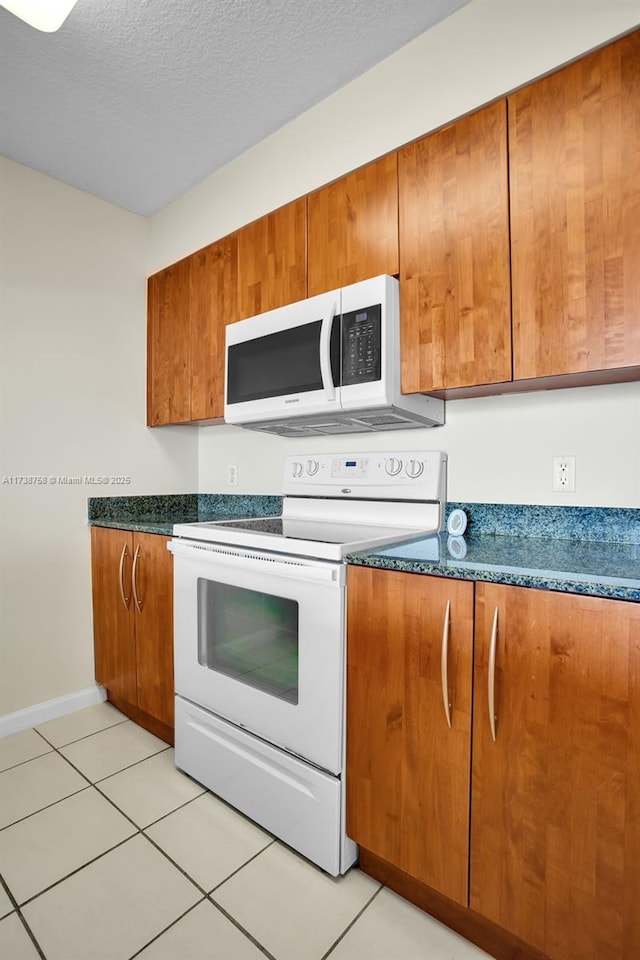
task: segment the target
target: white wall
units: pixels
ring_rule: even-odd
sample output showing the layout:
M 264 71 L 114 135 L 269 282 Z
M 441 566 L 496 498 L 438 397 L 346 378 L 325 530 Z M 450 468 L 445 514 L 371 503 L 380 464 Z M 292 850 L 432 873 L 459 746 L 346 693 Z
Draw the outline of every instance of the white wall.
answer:
M 272 209 L 539 76 L 632 28 L 640 19 L 637 0 L 476 0 L 233 162 L 150 219 L 149 273 Z M 279 493 L 284 455 L 295 451 L 398 448 L 413 445 L 446 449 L 450 456 L 449 496 L 451 500 L 626 506 L 640 506 L 640 394 L 637 383 L 448 403 L 446 427 L 437 430 L 296 442 L 258 436 L 230 427 L 206 427 L 200 434 L 200 489 Z M 558 454 L 576 455 L 577 483 L 576 494 L 551 493 L 551 457 Z M 227 487 L 227 466 L 238 464 L 238 487 Z
M 197 429 L 169 428 L 152 431 L 145 427 L 145 266 L 148 221 L 4 159 L 0 159 L 2 251 L 1 302 L 2 425 L 0 479 L 10 476 L 128 475 L 132 484 L 108 489 L 87 485 L 33 485 L 0 483 L 1 567 L 0 715 L 89 687 L 94 683 L 91 607 L 89 531 L 86 525 L 88 496 L 196 491 L 197 487 Z
M 640 387 L 635 383 L 447 402 L 447 422 L 442 428 L 342 437 L 330 437 L 296 441 L 258 435 L 229 426 L 204 428 L 200 448 L 200 489 L 204 492 L 281 493 L 284 456 L 304 453 L 415 449 L 441 449 L 448 453 L 448 499 L 452 501 L 640 507 Z M 552 456 L 571 455 L 576 457 L 576 493 L 552 493 Z M 230 464 L 237 466 L 237 487 L 227 486 L 227 471 Z

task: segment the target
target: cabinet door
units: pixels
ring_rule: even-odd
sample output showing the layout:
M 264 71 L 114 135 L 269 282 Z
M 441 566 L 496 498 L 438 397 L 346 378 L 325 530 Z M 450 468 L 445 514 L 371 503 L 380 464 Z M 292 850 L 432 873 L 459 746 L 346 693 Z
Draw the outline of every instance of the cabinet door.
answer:
M 190 270 L 189 257 L 148 278 L 147 326 L 147 422 L 149 426 L 186 422 L 190 420 Z
M 382 274 L 398 275 L 398 209 L 397 154 L 394 152 L 309 195 L 308 200 L 308 293 L 310 297 L 320 293 Z
M 190 269 L 189 306 L 190 330 L 190 421 L 221 418 L 224 412 L 225 328 L 227 324 L 238 319 L 237 310 L 237 237 L 232 235 L 212 244 L 192 255 L 189 259 Z
M 477 584 L 474 695 L 470 907 L 551 956 L 571 960 L 631 960 L 640 956 L 640 707 L 640 604 L 489 584 Z M 496 610 L 495 706 L 496 740 L 492 738 L 488 716 L 488 667 L 492 629 Z
M 134 706 L 137 702 L 137 678 L 134 619 L 132 611 L 131 574 L 133 554 L 133 540 L 131 534 L 121 530 L 91 527 L 93 619 L 96 680 L 104 686 L 115 698 Z
M 640 200 L 640 30 L 509 96 L 509 134 L 513 285 L 514 375 L 516 379 L 625 367 L 640 364 L 640 231 L 638 227 Z
M 306 298 L 306 198 L 303 197 L 255 221 L 238 232 L 239 320 Z
M 459 903 L 467 905 L 473 600 L 473 583 L 365 568 L 348 568 L 347 695 L 347 834 L 368 850 Z M 441 666 L 447 604 L 451 613 L 448 635 L 448 700 L 451 704 L 451 727 L 446 720 Z
M 502 100 L 398 151 L 399 181 L 402 383 L 403 393 L 467 387 L 511 380 L 511 322 L 506 100 Z
M 172 556 L 167 549 L 168 538 L 152 534 L 136 533 L 134 541 L 133 586 L 133 606 L 135 613 L 137 674 L 138 680 L 138 705 L 141 710 L 171 727 L 174 721 L 173 621 L 173 571 Z

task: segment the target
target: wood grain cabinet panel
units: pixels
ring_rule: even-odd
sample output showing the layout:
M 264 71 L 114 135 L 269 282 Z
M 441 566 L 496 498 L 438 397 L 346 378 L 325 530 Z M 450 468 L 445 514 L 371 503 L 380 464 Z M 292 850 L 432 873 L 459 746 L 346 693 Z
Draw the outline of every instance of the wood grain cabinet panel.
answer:
M 149 426 L 171 423 L 182 423 L 190 421 L 190 262 L 187 257 L 148 278 L 147 321 L 147 422 Z
M 640 30 L 509 96 L 509 139 L 513 276 L 514 374 L 519 379 L 629 367 L 640 364 L 640 94 Z
M 225 333 L 226 325 L 238 319 L 237 296 L 237 236 L 231 235 L 202 249 L 190 257 L 190 316 L 191 396 L 190 421 L 215 419 L 223 417 L 224 409 Z
M 131 582 L 133 555 L 133 535 L 127 531 L 112 529 L 91 527 L 91 545 L 94 645 L 96 672 L 96 679 L 119 700 L 135 705 L 137 701 L 137 670 L 135 646 L 135 626 L 131 608 L 132 603 Z
M 106 688 L 109 700 L 129 717 L 169 742 L 173 742 L 174 689 L 173 654 L 173 559 L 167 548 L 168 537 L 106 528 L 91 527 L 94 644 L 97 681 Z
M 474 695 L 470 907 L 554 958 L 565 960 L 636 960 L 640 951 L 640 604 L 491 584 L 477 584 Z M 490 640 L 496 609 L 498 613 L 495 680 L 496 740 L 491 739 L 487 699 Z
M 173 618 L 173 566 L 172 555 L 167 548 L 168 538 L 152 534 L 135 533 L 134 557 L 135 569 L 133 607 L 135 622 L 135 641 L 137 673 L 137 701 L 139 709 L 172 728 L 174 723 Z
M 238 261 L 239 319 L 244 319 L 304 299 L 306 295 L 306 236 L 307 232 L 306 211 L 306 198 L 303 197 L 251 223 L 238 232 Z
M 349 567 L 348 572 L 347 703 L 347 833 L 363 847 L 465 906 L 468 892 L 468 839 L 471 731 L 471 688 L 474 584 L 368 568 Z M 448 698 L 451 703 L 451 727 L 447 723 L 442 690 L 441 659 L 447 603 L 451 612 L 448 639 Z
M 511 317 L 506 100 L 500 100 L 488 107 L 401 149 L 398 153 L 400 246 L 402 387 L 404 393 L 436 391 L 511 381 Z
M 212 420 L 222 418 L 224 410 L 224 350 L 225 326 L 237 319 L 237 237 L 231 234 L 150 277 L 148 281 L 147 421 L 149 426 Z
M 398 207 L 397 154 L 393 152 L 308 195 L 308 297 L 382 274 L 397 275 L 399 270 L 398 257 Z

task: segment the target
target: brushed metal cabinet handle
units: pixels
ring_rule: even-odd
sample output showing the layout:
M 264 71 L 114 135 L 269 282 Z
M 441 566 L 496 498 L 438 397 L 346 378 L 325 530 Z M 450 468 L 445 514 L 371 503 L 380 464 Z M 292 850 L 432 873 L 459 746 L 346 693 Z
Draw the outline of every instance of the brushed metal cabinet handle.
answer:
M 132 567 L 132 587 L 135 605 L 138 612 L 142 613 L 142 601 L 139 599 L 137 589 L 137 567 L 140 554 L 140 546 L 139 543 L 136 547 Z
M 496 722 L 497 718 L 495 714 L 495 675 L 496 653 L 498 629 L 498 607 L 496 607 L 494 613 L 489 651 L 488 674 L 488 702 L 489 720 L 492 738 L 496 742 Z
M 441 676 L 443 703 L 446 720 L 449 727 L 452 727 L 451 718 L 451 704 L 449 701 L 448 678 L 448 648 L 450 625 L 450 613 L 451 601 L 448 599 L 445 612 L 442 638 L 441 661 Z
M 119 588 L 122 602 L 126 610 L 129 608 L 130 598 L 125 595 L 124 584 L 124 564 L 128 551 L 127 544 L 125 543 L 122 550 L 119 565 Z

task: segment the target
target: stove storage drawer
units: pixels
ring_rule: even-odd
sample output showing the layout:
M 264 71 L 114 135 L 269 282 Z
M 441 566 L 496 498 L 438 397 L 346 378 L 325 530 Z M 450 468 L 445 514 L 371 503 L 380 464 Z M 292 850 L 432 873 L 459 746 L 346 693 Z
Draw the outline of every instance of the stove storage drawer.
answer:
M 356 858 L 357 847 L 343 836 L 344 815 L 341 780 L 277 749 L 177 696 L 176 701 L 176 734 L 175 755 L 176 765 L 234 807 L 334 876 L 346 871 Z

